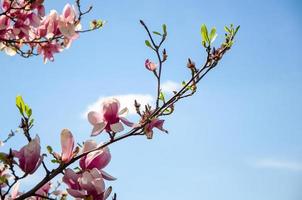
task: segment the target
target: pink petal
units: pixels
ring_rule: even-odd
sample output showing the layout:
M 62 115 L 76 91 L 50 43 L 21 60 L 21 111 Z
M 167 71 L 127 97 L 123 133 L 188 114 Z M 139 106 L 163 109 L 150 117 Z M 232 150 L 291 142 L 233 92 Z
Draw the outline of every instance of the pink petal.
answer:
M 87 192 L 83 190 L 78 190 L 67 188 L 69 189 L 66 189 L 68 193 L 72 196 L 76 198 L 84 198 L 87 194 Z
M 130 127 L 135 127 L 133 126 L 137 125 L 131 122 L 125 118 L 124 117 L 120 117 L 120 120 L 126 125 Z
M 111 99 L 105 100 L 102 105 L 102 107 L 104 114 L 105 119 L 106 117 L 107 116 L 117 116 L 118 114 L 119 109 L 120 105 L 119 101 L 117 99 L 113 98 Z
M 102 115 L 96 112 L 92 111 L 93 112 L 89 112 L 88 115 L 88 121 L 93 125 L 99 124 L 99 123 L 103 122 L 103 118 Z
M 117 122 L 119 123 L 112 124 L 110 125 L 110 129 L 114 132 L 116 133 L 121 132 L 125 129 L 124 128 L 122 124 L 123 123 Z
M 102 177 L 107 180 L 109 181 L 113 181 L 117 179 L 116 178 L 112 176 L 103 170 L 101 170 Z
M 61 142 L 62 152 L 62 156 L 61 158 L 63 162 L 67 162 L 71 160 L 73 154 L 74 144 L 74 139 L 72 134 L 68 129 L 64 129 L 61 133 Z
M 167 132 L 165 133 L 169 132 L 163 128 L 164 120 L 155 119 L 152 125 L 162 131 Z
M 102 122 L 101 123 L 94 125 L 93 130 L 92 128 L 91 136 L 96 136 L 100 134 L 105 128 L 107 124 L 108 123 Z

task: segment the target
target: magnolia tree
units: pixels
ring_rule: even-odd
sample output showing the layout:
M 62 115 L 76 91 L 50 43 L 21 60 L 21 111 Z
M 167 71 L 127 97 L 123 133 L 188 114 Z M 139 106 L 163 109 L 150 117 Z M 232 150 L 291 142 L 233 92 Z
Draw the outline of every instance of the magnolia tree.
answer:
M 32 137 L 31 130 L 34 125 L 34 120 L 31 107 L 23 101 L 21 96 L 16 96 L 16 105 L 20 113 L 20 128 L 27 141 L 21 149 L 10 148 L 8 152 L 0 152 L 0 199 L 65 199 L 69 196 L 78 199 L 101 200 L 107 199 L 112 194 L 112 186 L 106 186 L 105 182 L 117 180 L 104 170 L 112 158 L 108 146 L 121 140 L 136 136 L 144 136 L 148 139 L 152 139 L 155 128 L 164 133 L 168 132 L 164 127 L 164 118 L 174 113 L 174 105 L 181 100 L 195 94 L 198 89 L 198 83 L 208 72 L 215 68 L 227 51 L 231 49 L 234 42 L 234 38 L 239 28 L 232 25 L 225 27 L 224 42 L 216 48 L 211 45 L 217 36 L 215 27 L 208 31 L 206 25 L 201 25 L 201 45 L 205 50 L 207 55 L 203 64 L 199 67 L 189 58 L 186 67 L 191 75 L 190 79 L 182 82 L 182 87 L 174 93 L 172 97 L 167 98 L 161 89 L 162 68 L 168 58 L 167 50 L 163 46 L 168 35 L 166 24 L 162 25 L 162 32 L 150 31 L 144 22 L 140 21 L 147 34 L 148 39 L 144 43 L 157 57 L 157 61 L 145 60 L 145 68 L 154 76 L 157 83 L 156 92 L 156 102 L 154 106 L 150 105 L 143 106 L 137 101 L 133 102 L 137 115 L 137 120 L 131 122 L 125 118 L 128 109 L 120 107 L 119 99 L 106 99 L 100 106 L 99 110 L 89 112 L 87 118 L 91 126 L 90 138 L 83 142 L 78 141 L 68 128 L 61 131 L 61 150 L 54 149 L 50 146 L 43 148 L 47 152 L 42 152 L 39 135 Z M 19 55 L 26 58 L 41 55 L 45 63 L 54 60 L 54 54 L 58 53 L 71 46 L 72 42 L 78 38 L 81 33 L 92 31 L 103 27 L 103 22 L 99 20 L 91 20 L 89 28 L 83 29 L 81 23 L 82 17 L 91 11 L 92 7 L 82 11 L 80 0 L 76 0 L 75 5 L 66 4 L 61 14 L 53 9 L 46 15 L 43 0 L 2 0 L 0 18 L 0 49 L 8 55 Z M 45 176 L 32 187 L 26 191 L 19 186 L 20 181 L 35 173 L 39 167 L 44 168 Z M 108 140 L 99 144 L 92 139 L 100 134 L 108 135 Z M 16 133 L 12 131 L 1 143 L 8 143 Z M 50 170 L 50 162 L 55 163 L 56 167 Z M 117 199 L 115 192 L 111 199 Z M 57 177 L 63 173 L 62 179 Z

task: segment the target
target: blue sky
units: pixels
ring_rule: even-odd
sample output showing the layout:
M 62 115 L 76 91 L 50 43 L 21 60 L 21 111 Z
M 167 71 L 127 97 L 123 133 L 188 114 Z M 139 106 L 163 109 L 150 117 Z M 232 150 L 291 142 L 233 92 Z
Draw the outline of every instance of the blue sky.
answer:
M 1 103 L 0 130 L 2 138 L 18 125 L 18 115 L 14 100 L 16 95 L 21 94 L 32 107 L 36 123 L 33 134 L 39 134 L 43 145 L 49 144 L 59 150 L 59 135 L 62 128 L 70 128 L 80 142 L 89 137 L 91 127 L 82 116 L 90 105 L 94 104 L 100 97 L 134 94 L 155 96 L 155 80 L 144 68 L 144 60 L 148 58 L 155 59 L 153 53 L 144 46 L 146 35 L 139 23 L 139 19 L 145 20 L 152 30 L 160 30 L 161 24 L 166 23 L 168 27 L 168 39 L 165 46 L 168 52 L 169 58 L 164 69 L 164 81 L 180 82 L 189 77 L 185 68 L 186 60 L 189 56 L 200 65 L 203 61 L 205 54 L 200 42 L 199 28 L 202 23 L 217 27 L 219 38 L 223 37 L 223 26 L 231 23 L 240 24 L 241 28 L 233 48 L 224 58 L 217 68 L 208 75 L 201 83 L 198 93 L 193 97 L 177 104 L 175 114 L 168 118 L 165 125 L 171 134 L 167 135 L 157 132 L 153 140 L 149 141 L 142 137 L 125 140 L 111 147 L 112 161 L 106 170 L 119 179 L 112 183 L 119 199 L 143 200 L 160 199 L 251 200 L 302 200 L 302 98 L 301 39 L 302 29 L 301 2 L 297 0 L 263 1 L 257 0 L 203 1 L 191 0 L 183 1 L 161 0 L 99 1 L 94 0 L 84 4 L 94 4 L 94 10 L 86 19 L 101 18 L 108 22 L 103 30 L 82 35 L 71 48 L 55 56 L 55 62 L 44 65 L 41 57 L 26 59 L 18 57 L 9 57 L 1 53 L 0 81 Z M 64 4 L 71 1 L 47 1 L 48 8 L 62 9 Z M 4 145 L 3 149 L 10 147 L 19 148 L 26 141 L 18 135 L 15 142 Z M 38 178 L 34 177 L 23 184 L 24 189 L 33 185 Z M 133 120 L 138 119 L 134 116 L 129 117 Z

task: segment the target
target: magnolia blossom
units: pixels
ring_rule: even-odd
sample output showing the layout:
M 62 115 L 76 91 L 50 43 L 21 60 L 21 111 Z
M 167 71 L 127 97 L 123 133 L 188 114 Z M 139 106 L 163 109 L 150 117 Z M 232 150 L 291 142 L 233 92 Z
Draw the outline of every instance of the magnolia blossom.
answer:
M 0 42 L 0 49 L 6 52 L 7 54 L 12 56 L 16 54 L 18 49 L 25 52 L 33 53 L 32 51 L 36 49 L 38 54 L 42 54 L 44 58 L 44 64 L 49 60 L 53 62 L 55 53 L 58 53 L 65 48 L 69 48 L 72 42 L 79 37 L 79 33 L 77 33 L 78 28 L 80 25 L 75 8 L 68 4 L 66 4 L 61 15 L 54 10 L 51 10 L 49 14 L 45 16 L 44 0 L 27 1 L 23 0 L 1 0 L 0 5 L 5 14 L 0 16 L 0 41 L 7 41 L 5 40 L 18 41 L 12 45 L 8 42 Z M 28 47 L 29 52 L 25 49 L 21 49 L 25 46 Z
M 76 31 L 76 13 L 74 8 L 69 4 L 68 4 L 64 7 L 63 12 L 58 23 L 59 25 L 59 29 L 63 35 L 64 35 L 67 42 L 66 43 L 66 47 L 69 48 L 69 45 L 70 47 L 72 41 L 73 41 L 79 37 L 79 35 Z
M 144 129 L 146 135 L 148 139 L 152 139 L 153 135 L 153 128 L 156 128 L 164 132 L 168 133 L 168 131 L 163 128 L 164 120 L 160 120 L 160 119 L 155 118 L 151 120 L 151 122 L 146 125 Z
M 37 194 L 41 196 L 46 196 L 47 198 L 50 189 L 51 187 L 51 183 L 49 182 L 47 183 L 37 190 L 36 193 Z M 45 198 L 39 197 L 31 197 L 31 200 L 42 200 Z
M 74 156 L 74 139 L 72 133 L 67 129 L 63 129 L 61 133 L 61 144 L 62 152 L 60 156 L 58 153 L 54 153 L 55 157 L 59 160 L 60 160 L 64 163 L 66 163 L 70 161 Z
M 13 151 L 14 158 L 15 157 L 19 159 L 19 166 L 22 170 L 24 172 L 28 174 L 33 174 L 40 165 L 43 159 L 43 157 L 41 154 L 40 140 L 38 136 L 36 136 L 36 137 L 18 151 Z
M 120 132 L 124 130 L 123 126 L 121 122 L 130 127 L 134 126 L 134 124 L 123 117 L 123 113 L 124 114 L 129 111 L 127 110 L 129 109 L 125 108 L 120 111 L 119 112 L 120 106 L 120 104 L 118 100 L 114 98 L 113 98 L 105 100 L 102 104 L 100 112 L 96 112 L 94 111 L 88 113 L 88 118 L 89 122 L 93 125 L 92 134 L 90 135 L 95 136 L 101 133 L 104 129 L 107 131 Z
M 42 196 L 43 196 L 47 197 L 50 189 L 51 188 L 51 184 L 52 183 L 48 182 L 36 191 L 35 194 Z M 12 190 L 9 198 L 7 199 L 9 200 L 13 200 L 17 198 L 23 193 L 19 192 L 19 188 L 20 184 L 18 181 L 12 188 Z M 36 196 L 32 196 L 30 197 L 25 199 L 30 200 L 43 200 L 44 198 Z
M 157 64 L 154 63 L 148 59 L 145 61 L 145 66 L 148 70 L 153 71 L 155 71 L 157 67 Z
M 62 181 L 68 185 L 67 192 L 72 196 L 76 198 L 84 199 L 103 200 L 107 199 L 111 192 L 111 188 L 105 189 L 105 184 L 103 179 L 102 174 L 98 169 L 94 168 L 92 169 L 79 174 L 80 173 L 76 173 L 71 169 L 69 168 L 65 170 L 65 173 Z
M 54 41 L 50 43 L 43 43 L 39 44 L 37 51 L 38 51 L 38 54 L 42 54 L 43 56 L 44 63 L 47 63 L 48 60 L 53 61 L 54 59 L 54 58 L 53 54 L 58 53 L 61 51 L 62 51 L 62 49 L 61 45 L 57 43 Z

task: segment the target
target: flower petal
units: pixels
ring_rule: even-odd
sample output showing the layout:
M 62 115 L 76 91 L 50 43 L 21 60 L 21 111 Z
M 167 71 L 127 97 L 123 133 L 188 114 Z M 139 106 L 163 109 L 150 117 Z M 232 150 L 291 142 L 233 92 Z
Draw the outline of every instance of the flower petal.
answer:
M 67 129 L 63 129 L 61 133 L 61 140 L 62 154 L 61 158 L 63 162 L 67 162 L 72 158 L 74 146 L 74 139 L 72 133 Z
M 124 130 L 124 128 L 121 122 L 117 122 L 119 123 L 112 124 L 111 123 L 110 128 L 113 132 L 117 133 L 120 132 Z
M 92 128 L 91 136 L 96 136 L 100 134 L 105 128 L 107 124 L 106 122 L 101 122 L 101 123 L 94 125 L 93 130 Z
M 124 117 L 120 117 L 120 120 L 126 125 L 130 127 L 135 127 L 133 126 L 137 125 L 131 122 L 125 118 Z
M 102 177 L 107 180 L 109 181 L 113 181 L 117 179 L 116 178 L 112 176 L 103 170 L 101 170 Z
M 95 125 L 101 123 L 103 120 L 102 115 L 96 112 L 92 111 L 93 112 L 89 112 L 88 115 L 88 121 L 93 125 Z

